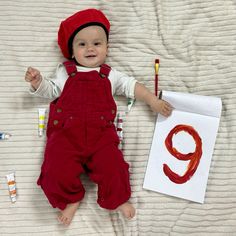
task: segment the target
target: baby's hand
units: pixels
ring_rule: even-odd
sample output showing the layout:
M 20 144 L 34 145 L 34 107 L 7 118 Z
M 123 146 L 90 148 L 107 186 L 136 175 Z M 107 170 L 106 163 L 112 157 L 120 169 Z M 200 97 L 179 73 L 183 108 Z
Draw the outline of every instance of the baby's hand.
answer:
M 151 109 L 155 112 L 157 112 L 167 117 L 171 115 L 173 108 L 169 103 L 163 100 L 159 99 L 155 99 L 150 106 L 151 106 Z
M 36 68 L 29 67 L 26 72 L 25 76 L 25 80 L 30 83 L 32 84 L 30 85 L 36 89 L 38 88 L 42 80 L 42 77 L 39 70 L 35 69 Z

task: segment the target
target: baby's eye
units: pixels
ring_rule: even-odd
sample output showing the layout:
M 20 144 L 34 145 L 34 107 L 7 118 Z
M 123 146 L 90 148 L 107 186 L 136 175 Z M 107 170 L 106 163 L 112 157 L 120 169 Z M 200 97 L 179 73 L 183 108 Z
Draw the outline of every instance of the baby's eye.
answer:
M 101 42 L 95 42 L 94 45 L 96 46 L 100 46 L 101 44 Z
M 77 45 L 79 45 L 81 47 L 85 46 L 85 43 L 81 42 Z

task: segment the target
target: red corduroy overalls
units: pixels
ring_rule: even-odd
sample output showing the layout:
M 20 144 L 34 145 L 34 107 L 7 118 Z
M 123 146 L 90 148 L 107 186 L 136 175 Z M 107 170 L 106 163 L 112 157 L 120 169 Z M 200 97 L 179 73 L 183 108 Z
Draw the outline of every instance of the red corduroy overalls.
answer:
M 118 148 L 119 139 L 113 122 L 116 115 L 116 105 L 111 92 L 111 85 L 108 76 L 111 68 L 105 64 L 101 66 L 100 71 L 78 72 L 74 61 L 68 61 L 64 63 L 69 77 L 66 82 L 63 90 L 61 96 L 50 104 L 50 111 L 47 130 L 47 141 L 44 158 L 38 183 L 40 185 L 52 206 L 63 210 L 68 203 L 72 203 L 80 201 L 84 196 L 85 190 L 80 180 L 80 173 L 87 173 L 92 181 L 98 184 L 98 197 L 97 201 L 100 206 L 107 209 L 115 209 L 129 199 L 131 194 L 129 179 L 129 165 L 124 161 L 122 153 Z

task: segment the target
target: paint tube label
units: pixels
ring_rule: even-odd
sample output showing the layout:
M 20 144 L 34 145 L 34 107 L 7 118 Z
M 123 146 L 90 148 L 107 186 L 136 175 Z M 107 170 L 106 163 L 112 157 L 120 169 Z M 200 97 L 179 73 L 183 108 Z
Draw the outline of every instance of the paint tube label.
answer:
M 9 193 L 12 203 L 16 202 L 16 189 L 15 174 L 13 173 L 6 175 L 8 187 Z
M 43 136 L 45 127 L 45 115 L 46 109 L 40 108 L 42 109 L 39 109 L 38 124 L 38 134 L 39 136 Z
M 136 99 L 133 99 L 129 98 L 127 104 L 127 113 L 130 112 L 131 109 L 134 104 L 135 100 Z
M 41 115 L 40 117 L 39 115 L 39 124 L 38 128 L 39 132 L 39 136 L 42 136 L 44 131 L 45 125 L 45 116 Z

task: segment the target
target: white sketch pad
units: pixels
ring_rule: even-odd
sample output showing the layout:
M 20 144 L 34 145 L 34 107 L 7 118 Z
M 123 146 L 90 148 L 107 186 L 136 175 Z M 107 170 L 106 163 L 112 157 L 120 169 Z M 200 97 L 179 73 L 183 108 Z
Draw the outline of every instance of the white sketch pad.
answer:
M 222 106 L 220 98 L 175 92 L 162 91 L 162 99 L 168 101 L 175 108 L 170 117 L 166 118 L 161 115 L 158 115 L 157 119 L 147 167 L 144 181 L 143 188 L 155 191 L 173 196 L 190 200 L 196 202 L 203 203 L 206 189 L 209 171 L 219 124 Z M 202 142 L 202 155 L 197 169 L 193 176 L 187 182 L 180 184 L 173 183 L 163 171 L 163 164 L 167 164 L 172 171 L 181 176 L 186 172 L 189 161 L 185 161 L 179 160 L 170 154 L 165 145 L 165 140 L 170 131 L 177 125 L 182 124 L 192 126 L 197 132 L 201 138 Z M 179 152 L 184 153 L 194 152 L 195 148 L 195 143 L 193 138 L 187 133 L 182 131 L 174 135 L 172 139 L 173 145 Z

